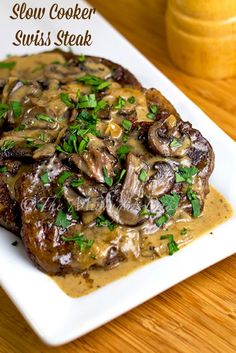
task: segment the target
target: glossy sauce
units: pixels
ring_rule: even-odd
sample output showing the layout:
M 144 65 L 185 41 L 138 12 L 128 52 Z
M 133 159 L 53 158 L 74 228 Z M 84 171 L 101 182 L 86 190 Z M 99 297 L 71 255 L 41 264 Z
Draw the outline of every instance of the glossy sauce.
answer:
M 205 204 L 204 212 L 199 218 L 193 219 L 190 216 L 188 220 L 182 221 L 178 221 L 165 230 L 160 230 L 152 235 L 150 235 L 144 240 L 152 243 L 156 248 L 156 256 L 148 254 L 144 254 L 136 259 L 131 259 L 110 270 L 98 269 L 94 269 L 83 275 L 78 275 L 72 274 L 64 276 L 53 276 L 52 278 L 66 294 L 72 297 L 79 297 L 87 294 L 111 282 L 129 274 L 131 272 L 159 258 L 167 255 L 167 240 L 160 240 L 160 235 L 173 234 L 176 242 L 180 248 L 186 245 L 201 235 L 209 233 L 214 237 L 214 228 L 218 225 L 225 222 L 232 217 L 233 213 L 232 207 L 224 197 L 216 190 L 212 187 L 210 187 L 210 192 L 206 199 Z M 186 235 L 181 235 L 181 231 L 184 228 L 188 229 Z M 222 233 L 222 242 L 224 241 Z

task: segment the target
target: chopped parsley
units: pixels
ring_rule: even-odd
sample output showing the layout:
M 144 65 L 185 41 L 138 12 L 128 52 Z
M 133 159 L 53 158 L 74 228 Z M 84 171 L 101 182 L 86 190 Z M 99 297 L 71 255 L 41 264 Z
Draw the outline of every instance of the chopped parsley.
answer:
M 40 212 L 43 212 L 45 208 L 45 204 L 41 203 L 38 203 L 37 202 L 36 207 Z
M 90 94 L 88 95 L 82 95 L 78 97 L 78 102 L 76 108 L 96 108 L 97 106 L 97 102 L 95 94 Z
M 78 77 L 80 78 L 76 79 L 80 82 L 82 82 L 86 85 L 92 86 L 93 88 L 93 92 L 98 92 L 103 90 L 111 85 L 111 83 L 104 80 L 99 77 L 91 75 L 86 75 L 82 77 Z
M 84 250 L 89 250 L 92 246 L 94 242 L 93 240 L 89 239 L 88 239 L 81 233 L 77 233 L 75 236 L 71 237 L 67 237 L 63 236 L 61 237 L 65 242 L 69 242 L 71 241 L 75 242 L 75 243 L 79 248 L 81 252 L 86 251 Z
M 52 118 L 47 115 L 43 114 L 37 114 L 36 117 L 37 120 L 41 121 L 45 121 L 51 123 L 55 122 L 55 119 Z
M 120 96 L 119 96 L 114 106 L 115 109 L 117 110 L 121 109 L 126 105 L 126 101 L 125 98 L 124 98 Z
M 3 144 L 0 148 L 1 151 L 4 152 L 5 152 L 11 149 L 15 146 L 15 141 L 11 140 L 5 140 Z
M 89 138 L 90 137 L 87 136 L 83 137 L 79 144 L 78 151 L 79 153 L 83 153 L 87 148 L 89 142 Z
M 22 110 L 21 103 L 18 101 L 11 101 L 11 103 L 10 103 L 13 113 L 14 118 L 18 118 L 21 114 Z
M 11 68 L 15 67 L 16 63 L 17 62 L 0 62 L 0 69 L 13 69 Z
M 70 222 L 67 218 L 66 214 L 60 209 L 58 213 L 55 221 L 55 225 L 63 228 L 64 229 L 68 228 L 70 224 Z
M 103 215 L 102 215 L 96 218 L 96 226 L 98 227 L 102 227 L 107 226 L 110 231 L 112 231 L 115 229 L 116 225 L 116 224 L 113 223 Z
M 104 180 L 105 184 L 107 184 L 110 188 L 113 184 L 113 179 L 110 177 L 108 175 L 107 167 L 104 167 L 103 170 L 104 176 Z
M 160 199 L 160 201 L 165 209 L 166 212 L 168 216 L 173 216 L 177 210 L 180 199 L 179 195 L 175 194 L 177 193 L 171 193 L 173 194 L 169 194 L 163 195 Z
M 78 220 L 78 216 L 74 208 L 71 204 L 68 204 L 68 212 L 72 217 L 74 220 Z
M 26 127 L 26 125 L 24 124 L 19 124 L 15 129 L 15 131 L 23 131 Z
M 179 140 L 174 138 L 171 142 L 169 146 L 172 148 L 177 148 L 181 146 L 182 145 Z
M 77 58 L 80 63 L 84 63 L 86 60 L 86 59 L 85 55 L 82 54 L 77 57 Z
M 169 255 L 172 255 L 179 250 L 178 244 L 174 241 L 174 236 L 172 234 L 168 234 L 166 235 L 162 235 L 160 238 L 160 240 L 163 240 L 168 239 L 168 243 Z
M 175 178 L 177 183 L 181 182 L 185 182 L 189 184 L 192 184 L 192 177 L 197 174 L 199 170 L 195 167 L 189 167 L 191 168 L 185 167 L 179 167 L 178 172 L 175 173 Z
M 75 106 L 75 104 L 71 98 L 70 98 L 68 93 L 61 93 L 60 96 L 61 101 L 70 108 L 74 108 Z
M 190 188 L 189 188 L 186 193 L 188 198 L 191 203 L 192 207 L 192 213 L 195 218 L 199 217 L 201 212 L 201 207 L 199 198 L 197 196 L 196 192 L 195 192 Z
M 136 98 L 133 96 L 132 96 L 127 99 L 128 103 L 132 104 L 136 103 Z
M 132 122 L 126 119 L 124 119 L 121 124 L 122 124 L 122 126 L 125 130 L 129 131 L 132 127 Z
M 7 104 L 1 103 L 0 104 L 0 119 L 5 118 L 9 108 Z
M 127 153 L 128 154 L 132 149 L 132 147 L 127 145 L 123 145 L 119 147 L 116 152 L 120 159 L 124 159 Z
M 188 229 L 184 227 L 184 228 L 181 229 L 180 234 L 182 235 L 186 235 L 188 233 Z
M 146 216 L 153 217 L 157 215 L 155 214 L 157 213 L 151 212 L 145 207 L 143 207 L 139 213 L 140 216 Z
M 138 177 L 141 182 L 145 182 L 147 180 L 148 176 L 148 175 L 145 169 L 142 169 L 139 174 L 139 177 Z
M 168 221 L 169 217 L 165 214 L 159 217 L 160 218 L 155 219 L 155 224 L 159 227 L 160 227 Z
M 156 118 L 156 114 L 157 116 L 158 110 L 159 110 L 157 105 L 153 104 L 151 105 L 150 105 L 149 109 L 150 111 L 147 115 L 147 117 L 151 120 L 155 120 Z
M 77 179 L 72 181 L 70 184 L 72 187 L 76 188 L 82 185 L 83 183 L 84 185 L 84 179 L 83 178 L 79 178 Z
M 41 181 L 42 181 L 44 185 L 50 184 L 49 175 L 48 177 L 48 172 L 45 172 L 41 177 Z
M 6 173 L 7 171 L 7 170 L 6 166 L 0 166 L 0 173 Z
M 73 173 L 68 171 L 63 171 L 59 176 L 57 180 L 59 185 L 63 185 L 66 180 L 73 175 Z
M 122 169 L 121 173 L 120 174 L 116 173 L 116 182 L 117 184 L 120 183 L 126 173 L 126 169 Z

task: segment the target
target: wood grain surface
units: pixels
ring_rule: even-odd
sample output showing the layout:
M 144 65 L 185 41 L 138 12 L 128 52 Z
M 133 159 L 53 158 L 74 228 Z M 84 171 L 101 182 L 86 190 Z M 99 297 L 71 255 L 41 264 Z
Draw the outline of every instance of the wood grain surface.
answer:
M 53 348 L 45 346 L 36 336 L 3 291 L 0 289 L 0 353 L 68 353 L 79 352 L 104 353 L 109 352 L 132 353 L 136 352 L 145 353 L 159 352 L 164 353 L 180 352 L 191 353 L 236 353 L 236 255 L 229 258 L 194 276 L 117 319 L 81 338 L 63 347 Z M 235 140 L 236 136 L 236 78 L 219 81 L 209 81 L 190 77 L 177 70 L 170 61 L 166 48 L 164 24 L 165 0 L 90 0 L 91 4 L 97 8 L 101 13 L 189 97 Z

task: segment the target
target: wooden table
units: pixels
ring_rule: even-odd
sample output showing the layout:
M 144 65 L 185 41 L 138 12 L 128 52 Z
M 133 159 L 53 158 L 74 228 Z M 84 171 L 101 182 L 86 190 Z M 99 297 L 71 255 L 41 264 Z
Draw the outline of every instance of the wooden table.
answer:
M 53 348 L 45 346 L 36 336 L 3 291 L 0 291 L 0 353 L 58 353 L 87 352 L 100 353 L 113 352 L 128 353 L 132 352 L 149 353 L 155 352 L 168 353 L 184 352 L 189 353 L 232 353 L 236 351 L 236 256 L 227 259 L 174 287 L 148 302 L 82 338 L 63 347 Z M 232 137 L 236 139 L 236 79 L 212 82 L 187 76 L 175 68 L 169 59 L 166 47 L 164 23 L 165 0 L 120 0 L 116 1 L 104 0 L 91 0 L 90 3 L 95 7 L 122 33 L 189 97 Z

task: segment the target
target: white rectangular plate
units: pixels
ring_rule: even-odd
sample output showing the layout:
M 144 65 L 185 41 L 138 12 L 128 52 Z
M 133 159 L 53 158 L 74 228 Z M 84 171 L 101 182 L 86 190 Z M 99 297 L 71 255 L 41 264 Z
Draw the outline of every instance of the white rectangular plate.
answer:
M 194 274 L 219 261 L 235 253 L 236 249 L 236 215 L 227 222 L 214 230 L 214 236 L 207 234 L 195 241 L 173 256 L 158 260 L 86 296 L 74 299 L 66 296 L 50 278 L 36 269 L 28 259 L 22 246 L 14 247 L 10 244 L 17 238 L 1 228 L 0 245 L 0 276 L 2 286 L 35 331 L 45 343 L 52 345 L 61 345 L 79 337 L 113 319 Z M 46 48 L 34 47 L 15 47 L 11 45 L 15 31 L 21 28 L 26 32 L 33 33 L 37 28 L 54 33 L 60 29 L 67 29 L 72 33 L 79 33 L 89 28 L 93 36 L 93 45 L 82 52 L 88 54 L 105 57 L 126 67 L 132 71 L 144 86 L 157 88 L 172 102 L 184 120 L 188 120 L 206 136 L 213 146 L 216 156 L 216 166 L 211 182 L 229 201 L 236 210 L 235 186 L 236 174 L 236 144 L 158 70 L 100 16 L 96 15 L 92 21 L 38 21 L 30 20 L 14 21 L 9 19 L 11 8 L 15 1 L 4 1 L 4 9 L 1 9 L 0 21 L 2 30 L 0 32 L 0 54 L 1 60 L 8 53 L 20 55 L 39 51 Z M 57 2 L 65 7 L 76 5 L 74 1 L 70 0 Z M 34 7 L 40 4 L 31 1 L 26 1 Z M 48 8 L 55 0 L 45 2 Z M 80 47 L 74 52 L 81 53 Z M 86 5 L 80 0 L 80 5 Z

